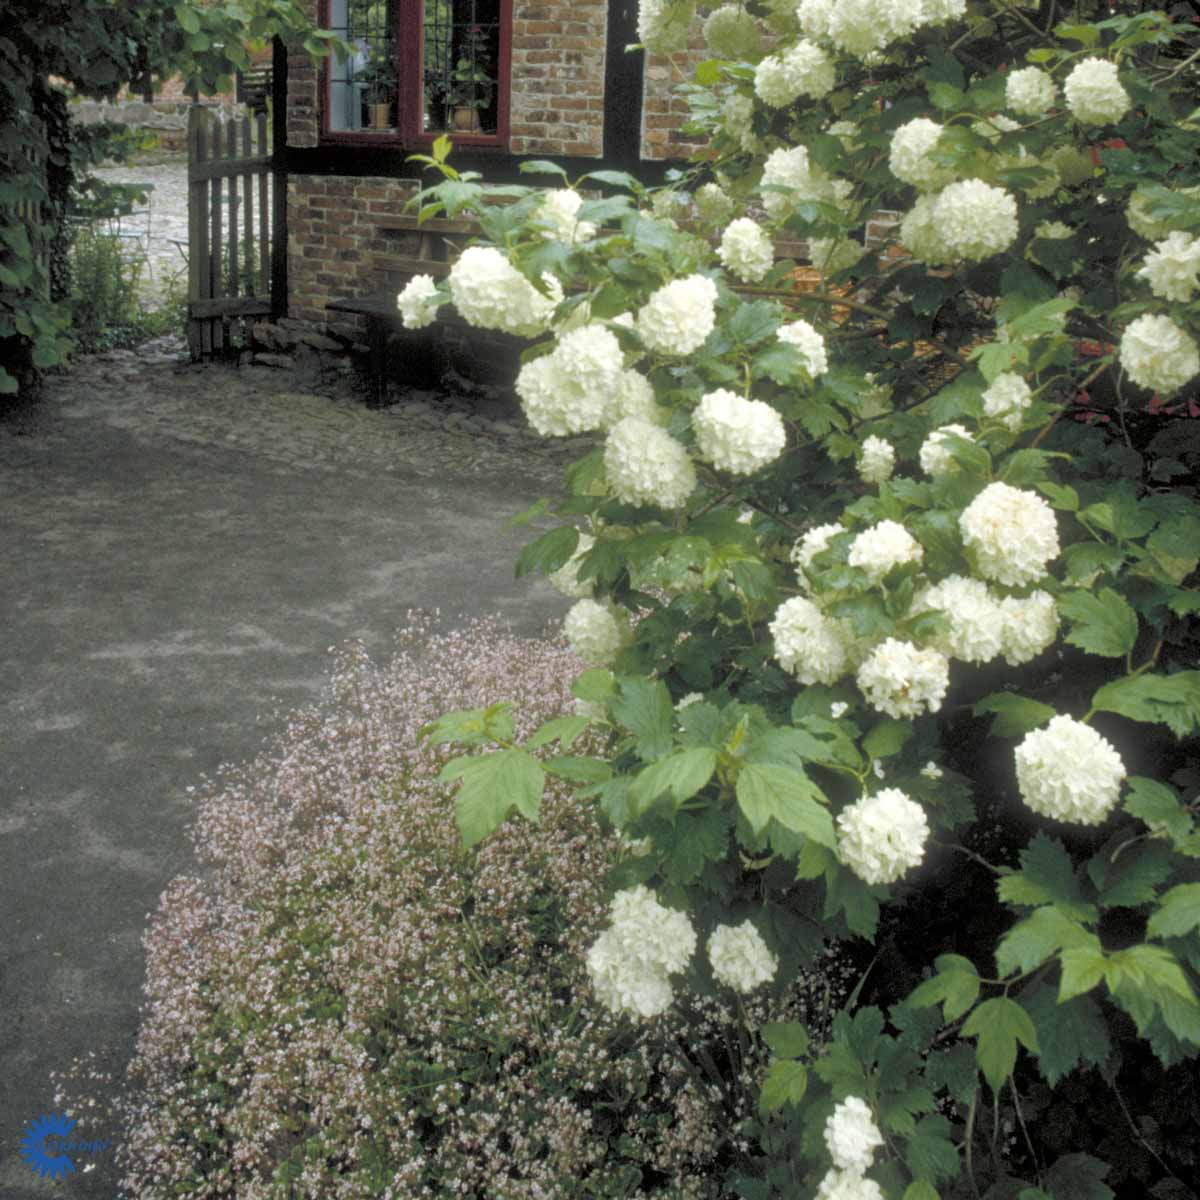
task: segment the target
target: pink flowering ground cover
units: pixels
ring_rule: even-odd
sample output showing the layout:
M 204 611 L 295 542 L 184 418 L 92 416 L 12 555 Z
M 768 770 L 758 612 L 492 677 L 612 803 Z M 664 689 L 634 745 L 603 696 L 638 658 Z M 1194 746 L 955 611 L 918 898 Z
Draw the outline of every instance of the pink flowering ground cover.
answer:
M 740 1130 L 766 1057 L 750 1045 L 728 1051 L 724 1035 L 733 1016 L 716 997 L 693 996 L 662 1017 L 635 1027 L 608 1012 L 590 992 L 584 958 L 606 918 L 603 879 L 620 848 L 581 802 L 551 788 L 539 827 L 513 820 L 475 851 L 463 851 L 453 817 L 453 793 L 434 779 L 452 748 L 417 746 L 419 727 L 444 711 L 514 698 L 519 736 L 572 705 L 569 688 L 582 666 L 560 642 L 518 639 L 486 620 L 457 633 L 433 634 L 430 620 L 412 614 L 394 662 L 379 668 L 353 647 L 337 654 L 328 704 L 293 716 L 279 740 L 256 762 L 227 770 L 196 789 L 195 848 L 207 874 L 177 878 L 166 890 L 146 937 L 146 1003 L 134 1061 L 117 1111 L 124 1185 L 134 1197 L 519 1197 L 612 1196 L 717 1197 L 718 1164 L 748 1149 Z M 796 1011 L 764 999 L 747 1005 L 752 1024 Z

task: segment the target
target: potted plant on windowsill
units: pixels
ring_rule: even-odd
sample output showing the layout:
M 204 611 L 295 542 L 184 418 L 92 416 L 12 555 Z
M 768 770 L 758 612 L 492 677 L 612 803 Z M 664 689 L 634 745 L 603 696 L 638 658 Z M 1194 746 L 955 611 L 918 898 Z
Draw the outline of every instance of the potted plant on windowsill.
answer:
M 396 94 L 396 73 L 393 63 L 382 54 L 376 54 L 356 76 L 356 82 L 364 85 L 364 99 L 368 116 L 367 127 L 376 130 L 385 130 L 393 128 L 393 104 Z
M 468 30 L 462 51 L 450 76 L 450 86 L 446 94 L 446 103 L 451 113 L 450 125 L 455 131 L 465 133 L 482 133 L 480 110 L 487 108 L 491 103 L 495 81 L 488 71 L 487 35 L 477 25 Z

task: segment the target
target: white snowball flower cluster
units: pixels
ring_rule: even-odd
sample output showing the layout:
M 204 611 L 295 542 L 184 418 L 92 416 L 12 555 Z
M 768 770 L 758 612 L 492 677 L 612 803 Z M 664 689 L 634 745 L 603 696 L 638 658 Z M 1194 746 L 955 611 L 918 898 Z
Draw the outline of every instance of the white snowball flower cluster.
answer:
M 850 670 L 854 638 L 844 621 L 825 616 L 809 599 L 793 596 L 779 607 L 769 627 L 774 640 L 775 656 L 783 668 L 805 684 L 833 684 Z
M 755 153 L 760 145 L 760 141 L 753 131 L 754 102 L 750 97 L 738 92 L 731 92 L 726 98 L 722 107 L 722 123 L 728 136 L 738 144 L 742 150 L 748 153 Z
M 1194 339 L 1167 316 L 1146 314 L 1132 321 L 1122 335 L 1118 353 L 1122 367 L 1134 383 L 1148 390 L 1169 393 L 1176 391 L 1200 373 L 1200 347 Z
M 752 219 L 745 217 L 733 221 L 724 229 L 719 248 L 719 256 L 723 264 L 744 282 L 756 282 L 764 278 L 774 264 L 774 245 L 770 236 Z
M 926 438 L 919 451 L 919 461 L 922 468 L 931 477 L 936 478 L 948 473 L 956 467 L 946 435 L 954 435 L 969 441 L 975 440 L 964 426 L 957 424 L 949 424 L 932 431 Z
M 843 532 L 842 525 L 830 523 L 816 527 L 808 531 L 795 543 L 790 557 L 797 570 L 797 577 L 802 587 L 806 585 L 805 573 L 815 557 L 826 549 L 833 537 Z
M 1054 643 L 1057 638 L 1059 627 L 1058 612 L 1054 597 L 1039 588 L 1025 597 L 1006 597 L 1000 602 L 1001 626 L 1001 652 L 1008 666 L 1018 666 L 1030 661 Z
M 655 505 L 668 509 L 681 508 L 696 487 L 695 469 L 686 449 L 658 425 L 635 417 L 628 417 L 615 424 L 608 435 L 603 456 L 607 480 L 618 498 L 627 503 L 637 505 Z
M 552 276 L 544 275 L 550 294 L 544 295 L 513 267 L 500 251 L 491 247 L 467 247 L 451 268 L 448 281 L 452 299 L 460 315 L 471 325 L 527 337 L 543 333 L 563 295 L 561 287 Z
M 1016 239 L 1018 232 L 1016 200 L 1006 191 L 977 179 L 972 179 L 950 184 L 938 193 L 932 209 L 932 217 L 951 257 L 974 261 L 980 261 L 1006 250 Z
M 557 189 L 547 193 L 537 214 L 553 228 L 547 236 L 571 244 L 588 241 L 595 236 L 596 226 L 593 222 L 577 220 L 577 214 L 583 202 L 583 196 L 571 189 Z
M 942 238 L 935 215 L 937 195 L 923 195 L 918 197 L 913 206 L 902 219 L 899 231 L 900 242 L 914 258 L 931 266 L 938 266 L 952 261 L 953 257 Z
M 837 817 L 839 857 L 852 871 L 870 885 L 894 882 L 922 860 L 929 829 L 924 809 L 897 788 L 886 788 L 847 807 Z
M 579 539 L 572 555 L 562 567 L 548 575 L 548 581 L 561 594 L 569 598 L 579 599 L 592 597 L 594 589 L 593 580 L 581 581 L 578 576 L 578 570 L 582 557 L 595 545 L 595 539 L 587 533 L 580 532 Z
M 821 201 L 835 203 L 846 200 L 852 190 L 852 184 L 848 180 L 834 179 L 810 161 L 806 147 L 799 146 L 788 149 L 775 149 L 765 160 L 761 184 L 763 188 L 763 204 L 768 214 L 776 219 L 783 219 L 790 215 L 798 203 L 806 201 Z M 773 188 L 789 189 L 787 191 L 766 190 Z
M 696 946 L 696 935 L 687 914 L 662 906 L 643 884 L 617 893 L 610 905 L 611 923 L 589 950 L 586 961 L 590 979 L 599 999 L 610 1011 L 648 1018 L 661 1014 L 668 1008 L 673 998 L 669 976 L 684 970 Z
M 673 281 L 656 290 L 639 310 L 636 320 L 637 331 L 648 348 L 655 352 L 677 356 L 691 353 L 702 345 L 715 324 L 716 285 L 706 276 L 694 274 Z
M 591 323 L 563 334 L 553 352 L 523 365 L 514 385 L 529 423 L 543 436 L 566 436 L 603 428 L 608 421 L 613 400 L 624 372 L 621 348 L 614 334 L 601 324 Z
M 1138 277 L 1145 279 L 1154 295 L 1170 301 L 1186 303 L 1192 299 L 1200 285 L 1200 238 L 1181 231 L 1173 231 L 1163 240 L 1158 242 L 1147 256 L 1143 265 L 1136 273 Z
M 918 117 L 897 128 L 892 136 L 889 154 L 889 167 L 897 178 L 923 192 L 935 191 L 948 185 L 954 178 L 953 170 L 937 165 L 928 155 L 936 144 L 942 132 L 942 126 L 926 118 Z
M 1023 377 L 1010 372 L 1001 372 L 992 382 L 985 391 L 982 398 L 984 411 L 987 416 L 1001 421 L 1012 433 L 1020 432 L 1024 414 L 1032 402 L 1032 392 Z
M 431 276 L 422 274 L 414 277 L 397 296 L 397 305 L 404 328 L 415 329 L 426 327 L 436 319 L 439 298 L 435 282 Z
M 704 395 L 691 418 L 698 452 L 718 469 L 741 475 L 751 474 L 779 457 L 786 443 L 786 432 L 782 419 L 776 410 L 762 401 L 745 399 L 726 389 L 719 389 Z
M 815 1200 L 885 1200 L 882 1190 L 876 1182 L 855 1171 L 839 1170 L 835 1168 L 826 1173 L 819 1185 Z
M 859 668 L 856 677 L 857 685 L 870 705 L 878 711 L 897 718 L 920 716 L 923 711 L 934 712 L 939 709 L 949 684 L 949 662 L 945 655 L 934 649 L 920 649 L 910 643 L 889 638 L 873 649 Z
M 802 358 L 803 364 L 811 377 L 815 379 L 828 372 L 828 361 L 825 340 L 813 326 L 802 318 L 778 328 L 777 334 L 778 340 L 796 349 Z
M 640 42 L 653 53 L 667 54 L 686 49 L 689 29 L 695 12 L 695 0 L 639 0 L 637 29 Z
M 750 60 L 756 57 L 761 47 L 761 41 L 755 19 L 747 10 L 735 5 L 725 5 L 713 11 L 704 22 L 703 33 L 706 43 L 713 53 L 724 58 L 741 61 Z
M 665 414 L 657 404 L 653 389 L 648 380 L 636 370 L 626 369 L 620 373 L 612 397 L 607 419 L 610 426 L 630 417 L 658 425 L 664 424 Z
M 1040 495 L 996 481 L 984 488 L 960 515 L 959 526 L 966 547 L 973 553 L 978 570 L 986 579 L 1017 587 L 1036 581 L 1046 573 L 1046 564 L 1059 554 L 1059 539 L 1054 511 Z
M 828 37 L 840 50 L 859 58 L 865 58 L 877 53 L 899 39 L 907 37 L 919 26 L 947 19 L 940 13 L 961 5 L 962 0 L 955 0 L 951 3 L 930 3 L 928 9 L 924 0 L 800 0 L 796 10 L 802 27 L 810 37 Z
M 731 218 L 736 208 L 735 203 L 717 182 L 710 182 L 701 186 L 693 196 L 698 215 L 705 221 L 713 225 L 722 225 Z
M 756 93 L 767 105 L 777 108 L 786 107 L 802 96 L 816 100 L 823 98 L 832 90 L 836 82 L 835 67 L 822 50 L 810 41 L 803 39 L 781 53 L 767 56 L 756 67 L 754 84 Z
M 762 937 L 751 921 L 746 919 L 740 926 L 718 925 L 707 942 L 707 950 L 714 976 L 719 982 L 739 993 L 744 994 L 773 979 L 778 968 L 778 958 L 770 951 Z
M 827 1121 L 824 1132 L 824 1139 L 834 1165 L 839 1170 L 864 1173 L 870 1168 L 876 1150 L 883 1145 L 884 1139 L 873 1119 L 870 1108 L 863 1099 L 851 1096 L 839 1103 Z
M 1052 77 L 1038 68 L 1033 66 L 1011 71 L 1006 80 L 1006 106 L 1020 115 L 1033 117 L 1042 115 L 1055 105 L 1057 98 L 1057 89 Z
M 1033 811 L 1050 818 L 1090 825 L 1101 824 L 1116 804 L 1121 784 L 1127 772 L 1116 749 L 1091 727 L 1062 714 L 1052 718 L 1046 727 L 1028 733 L 1015 752 L 1017 782 L 1023 800 Z
M 953 574 L 924 591 L 914 605 L 915 611 L 942 611 L 949 623 L 948 631 L 930 640 L 934 647 L 949 657 L 970 663 L 983 664 L 1000 655 L 1003 638 L 1003 619 L 1000 604 L 982 581 Z
M 851 545 L 848 557 L 848 564 L 865 572 L 871 584 L 877 584 L 892 570 L 905 564 L 919 562 L 923 554 L 921 546 L 901 524 L 891 520 L 884 520 L 858 534 Z
M 1068 108 L 1077 121 L 1083 124 L 1101 125 L 1120 121 L 1130 107 L 1131 101 L 1120 82 L 1116 65 L 1104 59 L 1090 58 L 1077 63 L 1064 82 L 1063 89 Z
M 831 237 L 827 238 L 810 238 L 808 242 L 808 252 L 811 263 L 825 274 L 834 274 L 855 265 L 864 255 L 865 249 L 861 242 L 846 237 Z
M 592 666 L 602 666 L 610 664 L 624 642 L 628 627 L 625 617 L 610 606 L 589 598 L 582 598 L 569 610 L 564 619 L 564 632 L 573 651 L 585 662 Z
M 858 466 L 860 476 L 865 482 L 876 485 L 887 481 L 893 474 L 896 458 L 895 450 L 889 442 L 877 436 L 871 435 L 864 440 Z

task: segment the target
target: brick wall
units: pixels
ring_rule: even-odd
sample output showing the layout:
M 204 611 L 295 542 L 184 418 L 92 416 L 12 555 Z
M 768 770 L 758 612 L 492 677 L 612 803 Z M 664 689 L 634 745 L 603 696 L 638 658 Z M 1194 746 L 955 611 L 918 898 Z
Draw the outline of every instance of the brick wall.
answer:
M 687 50 L 669 57 L 648 53 L 644 69 L 642 124 L 642 159 L 656 161 L 666 159 L 688 157 L 700 144 L 687 139 L 679 130 L 690 114 L 684 97 L 671 94 L 677 84 L 693 82 L 695 67 L 701 62 L 712 57 L 703 40 L 703 18 L 697 14 L 692 23 Z

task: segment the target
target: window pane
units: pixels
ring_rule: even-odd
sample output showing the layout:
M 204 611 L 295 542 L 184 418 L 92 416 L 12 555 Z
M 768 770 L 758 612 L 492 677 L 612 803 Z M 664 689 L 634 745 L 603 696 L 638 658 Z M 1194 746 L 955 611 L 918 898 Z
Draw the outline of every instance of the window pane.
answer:
M 334 130 L 393 130 L 397 119 L 398 83 L 395 52 L 397 7 L 394 0 L 329 0 L 330 27 L 354 47 L 353 53 L 342 63 L 334 55 L 330 60 L 330 128 Z
M 427 132 L 495 133 L 499 103 L 499 32 L 500 0 L 424 0 L 423 32 L 424 42 L 423 85 L 424 111 L 423 128 Z

